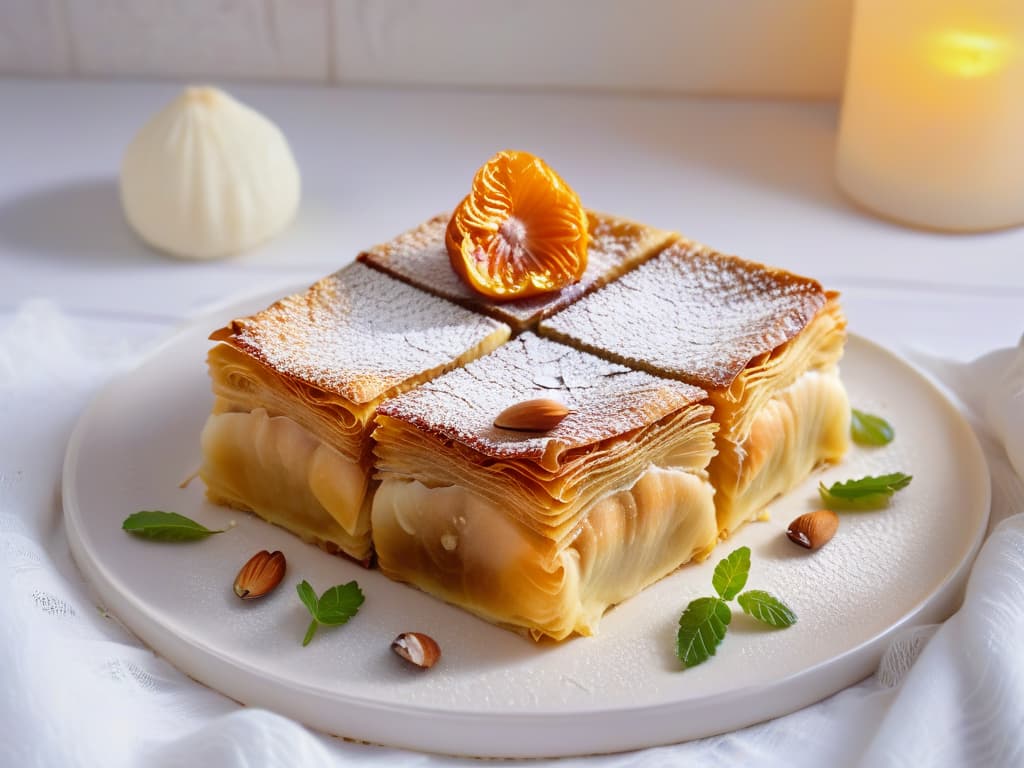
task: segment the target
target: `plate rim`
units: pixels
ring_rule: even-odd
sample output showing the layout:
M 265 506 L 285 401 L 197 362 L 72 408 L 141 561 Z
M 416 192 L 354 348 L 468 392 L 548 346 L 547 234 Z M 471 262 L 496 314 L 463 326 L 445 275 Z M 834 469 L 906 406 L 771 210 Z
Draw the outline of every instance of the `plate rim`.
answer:
M 487 732 L 466 741 L 484 746 L 464 749 L 442 746 L 447 741 L 426 730 L 418 737 L 394 728 L 357 728 L 339 735 L 398 747 L 449 755 L 504 758 L 539 758 L 611 753 L 669 744 L 731 731 L 787 714 L 814 703 L 861 680 L 874 670 L 883 645 L 902 629 L 925 618 L 945 620 L 959 604 L 973 562 L 985 539 L 991 508 L 991 481 L 985 457 L 975 432 L 955 403 L 955 396 L 923 368 L 877 342 L 850 331 L 849 337 L 896 365 L 911 371 L 923 386 L 931 388 L 948 414 L 970 439 L 962 449 L 971 455 L 971 475 L 978 474 L 982 493 L 976 501 L 982 509 L 981 519 L 965 552 L 930 593 L 911 607 L 896 621 L 851 649 L 770 683 L 746 686 L 696 698 L 646 704 L 633 707 L 619 705 L 570 712 L 538 708 L 529 712 L 484 712 L 468 709 L 434 710 L 423 704 L 397 705 L 339 691 L 314 688 L 231 657 L 196 637 L 176 637 L 150 608 L 130 592 L 122 592 L 115 578 L 84 542 L 82 513 L 73 484 L 83 440 L 109 392 L 188 333 L 210 323 L 233 307 L 280 297 L 280 288 L 221 301 L 184 321 L 129 366 L 118 368 L 96 393 L 76 421 L 65 451 L 61 482 L 63 517 L 74 562 L 107 606 L 115 607 L 118 620 L 145 644 L 186 675 L 247 706 L 263 706 L 281 712 L 274 704 L 254 700 L 247 693 L 269 684 L 291 697 L 296 695 L 372 713 L 393 715 L 427 723 L 450 721 Z M 657 724 L 667 718 L 679 726 L 674 733 L 653 738 L 641 736 L 631 740 L 618 733 L 587 731 L 595 745 L 585 747 L 568 738 L 562 746 L 523 743 L 512 749 L 485 748 L 488 740 L 505 731 L 510 736 L 523 727 L 542 727 L 565 737 L 564 730 L 588 725 L 603 718 L 612 722 L 625 715 Z M 678 717 L 695 708 L 717 708 L 746 700 L 747 708 L 714 730 L 704 728 L 688 731 Z M 210 667 L 211 661 L 253 679 L 242 685 L 227 684 L 215 670 L 205 669 L 195 674 L 195 667 Z M 796 702 L 778 707 L 751 707 L 748 701 L 769 689 L 776 699 Z M 323 718 L 280 713 L 329 734 L 336 730 Z M 195 664 L 182 659 L 186 648 L 209 657 Z

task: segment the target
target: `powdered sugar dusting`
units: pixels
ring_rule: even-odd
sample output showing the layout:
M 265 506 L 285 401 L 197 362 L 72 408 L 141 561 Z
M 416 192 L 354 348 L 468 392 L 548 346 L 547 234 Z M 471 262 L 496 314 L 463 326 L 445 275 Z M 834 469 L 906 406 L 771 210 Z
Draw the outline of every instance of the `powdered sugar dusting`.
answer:
M 232 343 L 278 371 L 342 396 L 354 403 L 368 403 L 391 389 L 424 372 L 453 364 L 457 359 L 496 333 L 509 332 L 506 326 L 418 290 L 356 262 L 315 283 L 306 292 L 288 296 L 255 315 L 231 322 Z
M 664 379 L 619 365 L 527 332 L 490 354 L 383 404 L 377 412 L 464 444 L 495 458 L 540 458 L 553 443 L 566 448 L 589 445 L 646 426 L 706 397 L 704 390 L 680 382 Z M 496 416 L 513 404 L 540 397 L 557 399 L 573 410 L 558 426 L 542 435 L 505 430 L 492 426 Z
M 479 295 L 462 281 L 452 269 L 444 238 L 450 214 L 440 214 L 389 242 L 373 248 L 359 255 L 361 261 L 420 288 L 505 321 L 518 330 L 522 329 L 570 304 L 588 292 L 604 284 L 667 245 L 673 235 L 633 221 L 588 211 L 588 227 L 590 238 L 587 267 L 581 280 L 559 291 L 519 300 L 501 302 Z
M 752 359 L 773 349 L 800 333 L 826 301 L 825 292 L 817 281 L 716 252 L 706 247 L 682 240 L 643 265 L 541 324 L 541 332 L 554 334 L 629 363 L 710 389 L 728 386 Z

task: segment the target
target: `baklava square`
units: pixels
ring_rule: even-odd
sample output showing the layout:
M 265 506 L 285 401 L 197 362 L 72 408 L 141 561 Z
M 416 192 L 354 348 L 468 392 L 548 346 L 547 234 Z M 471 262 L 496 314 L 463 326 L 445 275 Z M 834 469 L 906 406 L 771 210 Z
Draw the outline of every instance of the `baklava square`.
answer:
M 284 298 L 257 314 L 235 320 L 210 336 L 216 342 L 207 355 L 216 403 L 201 435 L 202 461 L 200 472 L 211 500 L 259 515 L 326 549 L 368 564 L 372 553 L 369 510 L 373 492 L 371 434 L 376 406 L 389 398 L 491 351 L 511 335 L 506 324 L 480 315 L 416 289 L 356 262 L 296 294 Z
M 817 281 L 717 252 L 701 244 L 680 240 L 651 260 L 540 324 L 541 334 L 661 376 L 674 378 L 706 389 L 715 410 L 717 455 L 710 467 L 721 535 L 726 537 L 747 521 L 762 516 L 765 505 L 803 480 L 818 463 L 839 461 L 849 445 L 849 404 L 837 370 L 845 342 L 846 322 L 835 293 L 824 290 Z
M 379 487 L 373 501 L 372 521 L 379 568 L 389 577 L 403 581 L 498 624 L 557 639 L 595 632 L 602 613 L 692 559 L 703 560 L 719 540 L 711 486 L 706 471 L 715 449 L 712 410 L 701 388 L 631 369 L 526 332 L 490 354 L 380 405 L 374 435 Z M 548 432 L 515 431 L 495 426 L 495 419 L 509 407 L 542 399 L 559 401 L 570 413 Z

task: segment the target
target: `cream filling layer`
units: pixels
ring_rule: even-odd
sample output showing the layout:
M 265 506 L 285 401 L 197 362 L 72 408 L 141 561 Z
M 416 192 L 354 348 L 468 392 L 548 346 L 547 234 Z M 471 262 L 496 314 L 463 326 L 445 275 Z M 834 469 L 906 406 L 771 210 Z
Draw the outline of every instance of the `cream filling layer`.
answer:
M 787 492 L 804 480 L 817 464 L 839 461 L 849 448 L 850 405 L 837 368 L 824 371 L 808 371 L 762 406 L 753 420 L 747 438 L 738 444 L 719 434 L 716 440 L 718 451 L 709 468 L 711 480 L 717 491 L 716 498 L 717 513 L 722 536 L 727 537 L 743 524 L 756 518 L 767 519 L 763 508 L 776 497 Z
M 387 475 L 374 496 L 371 515 L 379 567 L 388 577 L 406 582 L 495 623 L 526 629 L 533 637 L 548 636 L 560 640 L 573 633 L 593 635 L 604 612 L 692 559 L 704 559 L 716 545 L 718 535 L 712 486 L 704 479 L 687 471 L 651 466 L 643 473 L 631 488 L 606 495 L 585 511 L 582 526 L 571 542 L 560 547 L 513 519 L 508 511 L 460 486 L 428 487 L 414 480 Z
M 213 500 L 253 512 L 309 541 L 332 543 L 357 560 L 367 560 L 371 551 L 368 502 L 369 472 L 286 416 L 270 416 L 264 408 L 257 408 L 249 412 L 214 413 L 208 419 L 201 435 L 202 461 L 200 474 Z

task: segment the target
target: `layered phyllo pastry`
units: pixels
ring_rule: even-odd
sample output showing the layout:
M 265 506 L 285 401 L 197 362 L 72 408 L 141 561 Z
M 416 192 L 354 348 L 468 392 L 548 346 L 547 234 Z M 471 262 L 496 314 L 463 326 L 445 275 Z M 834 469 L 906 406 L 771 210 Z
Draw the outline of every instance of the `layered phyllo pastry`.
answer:
M 485 357 L 380 404 L 374 435 L 378 485 L 372 508 L 372 524 L 379 568 L 390 577 L 408 583 L 494 623 L 557 639 L 595 632 L 603 612 L 689 561 L 705 559 L 718 540 L 713 491 L 706 471 L 715 449 L 712 410 L 701 388 L 632 369 L 526 332 Z
M 722 254 L 664 231 L 590 210 L 550 166 L 529 153 L 506 150 L 489 159 L 475 175 L 470 192 L 454 209 L 358 256 L 360 260 L 298 293 L 214 332 L 208 362 L 216 402 L 202 434 L 202 476 L 211 500 L 254 513 L 323 548 L 369 565 L 374 556 L 384 574 L 535 639 L 594 634 L 604 612 L 687 562 L 705 559 L 714 547 L 825 462 L 839 461 L 849 446 L 849 404 L 837 370 L 847 335 L 837 295 L 811 279 Z
M 356 262 L 254 315 L 236 320 L 209 337 L 217 343 L 207 355 L 216 400 L 201 437 L 202 461 L 200 472 L 210 500 L 254 513 L 331 552 L 341 553 L 366 564 L 371 559 L 370 507 L 373 485 L 370 434 L 376 407 L 384 401 L 491 351 L 510 337 L 507 325 L 423 292 Z
M 403 281 L 469 308 L 489 315 L 510 325 L 516 333 L 535 325 L 537 321 L 554 313 L 641 263 L 667 246 L 677 235 L 630 220 L 586 210 L 586 264 L 579 279 L 560 288 L 523 298 L 506 299 L 500 296 L 489 296 L 474 288 L 453 269 L 446 243 L 446 231 L 451 220 L 450 214 L 439 215 L 385 243 L 361 253 L 359 259 L 365 263 Z M 515 225 L 506 226 L 509 240 L 516 236 Z M 528 236 L 524 227 L 521 235 L 524 239 Z M 506 265 L 504 269 L 512 269 L 515 265 Z
M 719 430 L 716 437 L 717 455 L 710 467 L 721 534 L 726 537 L 747 521 L 763 516 L 765 505 L 803 480 L 818 463 L 839 461 L 849 446 L 849 403 L 837 369 L 845 344 L 845 319 L 835 293 L 825 291 L 817 281 L 716 252 L 704 246 L 681 240 L 633 271 L 540 324 L 542 334 L 652 373 L 683 381 L 708 390 Z

